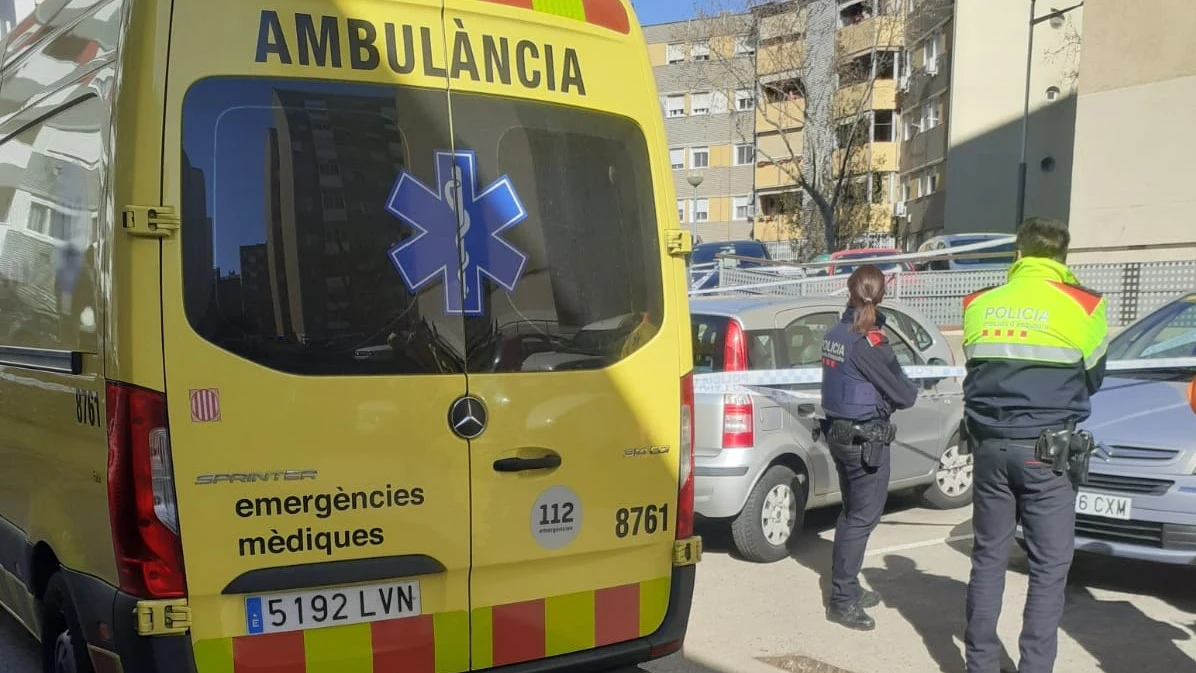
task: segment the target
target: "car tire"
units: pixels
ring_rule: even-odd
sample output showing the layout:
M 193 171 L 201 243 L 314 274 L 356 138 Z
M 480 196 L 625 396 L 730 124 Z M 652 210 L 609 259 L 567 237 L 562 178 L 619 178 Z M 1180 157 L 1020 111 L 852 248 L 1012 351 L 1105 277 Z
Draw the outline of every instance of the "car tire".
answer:
M 927 506 L 936 509 L 957 509 L 971 504 L 974 480 L 973 465 L 973 456 L 961 453 L 961 435 L 957 431 L 948 443 L 933 474 L 933 480 L 922 493 L 922 501 Z
M 735 549 L 744 559 L 759 563 L 773 563 L 789 556 L 792 544 L 800 535 L 804 521 L 806 498 L 806 490 L 801 480 L 793 470 L 783 465 L 773 465 L 765 472 L 751 491 L 742 510 L 731 523 L 731 533 Z
M 43 673 L 94 673 L 87 646 L 66 582 L 61 573 L 56 573 L 50 578 L 41 604 Z

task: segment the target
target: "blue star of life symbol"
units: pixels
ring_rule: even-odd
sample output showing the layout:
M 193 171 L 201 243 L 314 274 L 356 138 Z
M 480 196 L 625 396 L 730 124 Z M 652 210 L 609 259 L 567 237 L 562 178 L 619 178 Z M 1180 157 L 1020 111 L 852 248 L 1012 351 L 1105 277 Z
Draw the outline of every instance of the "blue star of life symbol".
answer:
M 439 280 L 443 285 L 445 314 L 475 316 L 483 314 L 483 275 L 510 293 L 515 291 L 528 257 L 502 238 L 500 234 L 525 220 L 527 213 L 508 176 L 503 176 L 478 193 L 475 152 L 437 150 L 435 154 L 436 189 L 430 188 L 406 170 L 401 171 L 384 207 L 388 212 L 416 230 L 416 234 L 390 249 L 387 253 L 411 294 L 415 294 Z

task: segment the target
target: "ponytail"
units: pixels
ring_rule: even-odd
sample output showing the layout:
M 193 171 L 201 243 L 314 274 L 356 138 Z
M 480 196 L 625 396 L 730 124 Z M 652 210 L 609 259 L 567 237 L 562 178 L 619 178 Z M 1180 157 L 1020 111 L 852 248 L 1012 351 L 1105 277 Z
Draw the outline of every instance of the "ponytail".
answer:
M 883 299 L 886 287 L 884 275 L 876 265 L 867 264 L 857 267 L 849 278 L 847 283 L 849 294 L 849 304 L 856 310 L 851 331 L 857 334 L 865 334 L 876 326 L 878 320 L 877 311 L 877 306 Z
M 875 305 L 870 302 L 864 302 L 861 306 L 857 307 L 851 329 L 854 333 L 860 334 L 864 334 L 871 330 L 876 325 L 877 317 L 877 313 Z

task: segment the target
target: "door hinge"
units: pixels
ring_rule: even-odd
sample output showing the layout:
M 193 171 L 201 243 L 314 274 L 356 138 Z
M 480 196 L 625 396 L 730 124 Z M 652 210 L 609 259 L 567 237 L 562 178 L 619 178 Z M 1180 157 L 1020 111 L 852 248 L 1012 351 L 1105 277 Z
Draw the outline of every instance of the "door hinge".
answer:
M 674 541 L 672 565 L 676 567 L 694 565 L 700 562 L 703 548 L 701 536 L 694 536 L 689 538 Z
M 186 632 L 191 627 L 191 614 L 186 599 L 175 599 L 173 600 L 146 600 L 138 601 L 134 610 L 136 617 L 137 631 L 139 635 L 148 636 L 178 634 Z
M 693 238 L 692 233 L 688 231 L 680 229 L 670 229 L 666 231 L 667 250 L 670 255 L 675 256 L 681 256 L 686 255 L 692 252 Z
M 156 238 L 164 238 L 172 236 L 180 227 L 180 216 L 176 213 L 174 208 L 169 206 L 126 206 L 123 211 L 123 228 L 127 234 L 137 237 Z

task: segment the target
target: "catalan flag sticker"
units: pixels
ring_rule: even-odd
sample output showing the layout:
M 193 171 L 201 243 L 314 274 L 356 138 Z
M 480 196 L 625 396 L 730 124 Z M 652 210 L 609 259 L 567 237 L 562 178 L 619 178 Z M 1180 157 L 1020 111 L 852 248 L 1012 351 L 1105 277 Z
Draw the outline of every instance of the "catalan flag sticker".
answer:
M 487 2 L 521 8 L 576 20 L 603 27 L 625 35 L 630 33 L 630 20 L 623 0 L 478 0 L 482 2 Z

